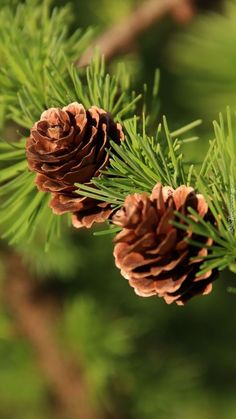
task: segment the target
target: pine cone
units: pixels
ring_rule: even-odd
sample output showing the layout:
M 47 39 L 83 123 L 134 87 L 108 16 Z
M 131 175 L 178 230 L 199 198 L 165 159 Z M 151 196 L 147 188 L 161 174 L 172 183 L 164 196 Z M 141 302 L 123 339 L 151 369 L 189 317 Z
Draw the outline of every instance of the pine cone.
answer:
M 162 187 L 161 184 L 157 184 L 150 197 L 146 193 L 130 195 L 126 199 L 124 205 L 113 217 L 113 223 L 124 229 L 116 235 L 114 253 L 116 266 L 121 269 L 121 273 L 129 282 L 139 296 L 147 297 L 156 295 L 163 298 L 169 304 L 173 302 L 182 305 L 196 294 L 209 294 L 212 289 L 212 282 L 215 276 L 211 270 L 200 276 L 196 276 L 202 263 L 202 257 L 207 255 L 208 251 L 203 245 L 212 245 L 212 240 L 193 235 L 191 231 L 186 231 L 177 228 L 169 223 L 175 219 L 174 211 L 177 210 L 185 215 L 189 215 L 187 207 L 194 208 L 204 220 L 212 220 L 207 204 L 203 196 L 195 193 L 193 189 L 185 186 L 181 186 L 175 190 L 169 187 Z M 187 237 L 203 243 L 202 250 L 186 242 Z M 197 256 L 195 260 L 190 259 Z
M 99 176 L 100 172 L 107 166 L 109 157 L 107 151 L 110 139 L 118 143 L 125 138 L 120 124 L 114 122 L 109 114 L 103 110 L 95 106 L 86 111 L 80 103 L 73 103 L 61 109 L 57 108 L 51 108 L 42 113 L 40 120 L 32 127 L 30 137 L 27 141 L 26 149 L 28 162 L 30 170 L 37 172 L 36 183 L 39 190 L 52 193 L 51 207 L 56 214 L 62 214 L 68 212 L 73 212 L 72 223 L 77 227 L 84 226 L 88 228 L 95 222 L 102 222 L 110 216 L 111 210 L 110 205 L 90 198 L 81 197 L 74 192 L 77 190 L 76 183 L 86 184 L 90 182 L 93 177 Z

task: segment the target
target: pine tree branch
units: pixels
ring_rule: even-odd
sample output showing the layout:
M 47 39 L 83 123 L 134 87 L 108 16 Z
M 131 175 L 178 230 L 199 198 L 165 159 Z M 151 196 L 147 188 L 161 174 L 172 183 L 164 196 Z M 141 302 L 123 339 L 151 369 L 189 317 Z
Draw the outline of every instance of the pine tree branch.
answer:
M 6 302 L 15 318 L 16 325 L 30 343 L 35 353 L 42 372 L 55 395 L 59 405 L 62 419 L 98 419 L 98 415 L 92 407 L 88 397 L 88 393 L 87 384 L 83 375 L 82 368 L 77 368 L 79 367 L 60 350 L 52 329 L 52 319 L 49 313 L 48 306 L 45 301 L 36 297 L 39 285 L 36 280 L 32 279 L 22 263 L 19 256 L 13 254 L 8 257 L 7 264 L 7 279 L 5 283 L 5 296 Z
M 84 66 L 89 63 L 93 55 L 94 47 L 98 48 L 103 55 L 109 60 L 121 52 L 130 48 L 135 40 L 150 27 L 164 16 L 171 13 L 178 21 L 187 21 L 191 16 L 193 5 L 191 0 L 146 0 L 130 15 L 124 20 L 109 29 L 97 39 L 95 41 L 91 47 L 84 53 L 77 63 L 80 66 Z

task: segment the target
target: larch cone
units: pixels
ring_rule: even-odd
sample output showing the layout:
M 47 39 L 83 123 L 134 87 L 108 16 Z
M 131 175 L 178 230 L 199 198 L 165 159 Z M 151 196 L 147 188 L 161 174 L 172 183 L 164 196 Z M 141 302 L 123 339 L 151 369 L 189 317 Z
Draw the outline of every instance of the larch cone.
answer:
M 169 304 L 174 302 L 180 306 L 197 294 L 209 294 L 212 289 L 212 283 L 215 278 L 215 272 L 210 270 L 202 275 L 197 276 L 204 257 L 210 252 L 207 247 L 212 245 L 212 239 L 194 235 L 191 231 L 181 230 L 170 223 L 176 219 L 175 210 L 189 217 L 188 207 L 193 208 L 204 220 L 212 222 L 212 216 L 203 195 L 197 193 L 190 187 L 184 185 L 175 189 L 157 184 L 150 197 L 145 193 L 130 195 L 126 198 L 123 206 L 113 217 L 113 223 L 123 228 L 115 238 L 114 254 L 116 266 L 121 270 L 121 274 L 126 278 L 139 296 L 146 297 L 156 296 L 164 298 L 165 302 Z M 202 243 L 203 247 L 199 249 L 187 242 L 188 238 Z
M 95 106 L 87 110 L 80 104 L 76 102 L 62 108 L 51 108 L 42 113 L 40 120 L 32 127 L 26 146 L 26 153 L 30 170 L 36 172 L 36 185 L 40 191 L 50 192 L 52 196 L 50 206 L 55 214 L 63 214 L 69 212 L 73 213 L 72 220 L 74 227 L 85 227 L 90 228 L 94 222 L 101 223 L 109 217 L 112 211 L 109 204 L 93 199 L 79 196 L 76 192 L 78 188 L 75 183 L 88 184 L 92 178 L 99 176 L 101 171 L 108 165 L 109 157 L 107 151 L 110 147 L 110 139 L 119 144 L 124 138 L 121 125 L 115 122 L 109 113 Z

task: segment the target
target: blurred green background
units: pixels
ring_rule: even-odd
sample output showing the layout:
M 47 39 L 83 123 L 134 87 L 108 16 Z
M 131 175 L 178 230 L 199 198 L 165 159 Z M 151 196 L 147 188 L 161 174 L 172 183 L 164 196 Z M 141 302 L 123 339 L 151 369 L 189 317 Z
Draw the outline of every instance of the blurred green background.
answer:
M 40 245 L 18 250 L 26 260 L 32 278 L 40 278 L 43 294 L 57 300 L 57 309 L 53 324 L 60 348 L 82 363 L 89 390 L 89 398 L 102 418 L 127 419 L 236 419 L 236 336 L 234 329 L 236 322 L 236 296 L 227 291 L 227 287 L 234 284 L 235 278 L 225 271 L 216 282 L 212 294 L 203 298 L 196 298 L 183 308 L 168 305 L 156 298 L 144 299 L 137 297 L 116 269 L 113 261 L 111 237 L 95 237 L 91 231 L 66 232 L 62 241 L 57 242 L 47 253 L 43 253 Z M 201 11 L 192 21 L 183 26 L 168 18 L 161 20 L 138 39 L 132 52 L 118 58 L 125 61 L 137 87 L 152 80 L 156 67 L 161 69 L 160 100 L 160 114 L 166 114 L 173 129 L 200 117 L 205 120 L 200 130 L 202 142 L 187 147 L 185 151 L 190 159 L 201 160 L 208 142 L 212 137 L 211 122 L 227 105 L 236 106 L 236 3 L 229 0 L 222 13 Z M 0 419 L 53 419 L 60 417 L 52 391 L 38 365 L 37 358 L 30 342 L 19 331 L 7 304 L 2 304 L 0 312 Z M 72 27 L 96 25 L 100 32 L 127 16 L 142 1 L 128 0 L 93 0 L 81 1 L 70 1 L 74 18 Z M 4 297 L 6 246 L 2 244 L 1 283 Z M 68 4 L 66 0 L 53 2 L 58 5 Z

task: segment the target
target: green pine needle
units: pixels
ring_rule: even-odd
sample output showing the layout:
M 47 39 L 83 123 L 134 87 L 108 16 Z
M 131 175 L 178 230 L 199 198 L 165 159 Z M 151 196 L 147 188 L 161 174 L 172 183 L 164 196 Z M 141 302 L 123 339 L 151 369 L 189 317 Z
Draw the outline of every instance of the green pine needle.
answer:
M 101 177 L 94 178 L 90 185 L 77 184 L 78 188 L 77 194 L 84 196 L 107 202 L 117 207 L 121 207 L 127 195 L 135 193 L 141 193 L 145 192 L 150 194 L 155 185 L 160 182 L 164 185 L 168 185 L 175 188 L 193 179 L 193 166 L 189 166 L 187 162 L 184 162 L 181 147 L 182 143 L 181 139 L 174 138 L 174 134 L 169 131 L 165 117 L 163 124 L 159 124 L 156 136 L 152 138 L 146 134 L 145 121 L 147 120 L 143 117 L 143 125 L 142 134 L 139 133 L 139 126 L 137 118 L 135 116 L 132 120 L 124 121 L 125 141 L 118 145 L 111 141 L 112 150 L 110 150 L 110 161 L 108 169 L 102 172 Z M 201 121 L 198 121 L 177 131 L 179 136 L 184 135 L 188 130 L 198 125 Z
M 194 218 L 185 217 L 179 213 L 177 217 L 185 223 L 173 223 L 186 230 L 190 228 L 193 232 L 201 236 L 213 238 L 214 243 L 218 246 L 212 246 L 210 250 L 210 255 L 211 261 L 206 260 L 203 264 L 202 269 L 199 274 L 204 273 L 214 265 L 217 269 L 222 270 L 227 267 L 233 271 L 236 259 L 236 156 L 236 125 L 235 116 L 227 107 L 226 118 L 221 113 L 219 117 L 219 122 L 216 121 L 213 123 L 215 135 L 215 139 L 210 144 L 209 150 L 203 163 L 200 172 L 196 177 L 196 185 L 199 192 L 203 194 L 215 219 L 215 226 L 205 222 L 192 208 L 188 209 Z M 197 244 L 202 247 L 202 243 Z M 194 219 L 198 220 L 195 223 Z
M 135 111 L 137 102 L 141 99 L 141 95 L 136 95 L 131 88 L 131 82 L 123 65 L 118 66 L 116 73 L 112 75 L 107 73 L 103 58 L 97 52 L 87 69 L 79 69 L 73 64 L 89 44 L 93 31 L 89 29 L 85 31 L 79 30 L 69 36 L 69 26 L 71 14 L 69 8 L 52 9 L 50 1 L 45 0 L 41 2 L 34 0 L 20 5 L 16 8 L 8 6 L 2 8 L 0 12 L 0 53 L 2 66 L 0 70 L 0 113 L 2 117 L 2 122 L 10 120 L 29 131 L 45 109 L 57 106 L 63 107 L 74 101 L 80 102 L 87 108 L 95 105 L 102 108 L 111 113 L 116 120 L 124 120 L 130 118 Z M 35 174 L 29 172 L 25 151 L 25 138 L 18 142 L 5 143 L 4 139 L 0 141 L 0 196 L 1 200 L 0 213 L 0 235 L 12 245 L 24 240 L 30 241 L 39 236 L 45 237 L 45 245 L 47 249 L 59 234 L 65 217 L 54 216 L 48 206 L 50 195 L 38 191 L 35 184 Z

